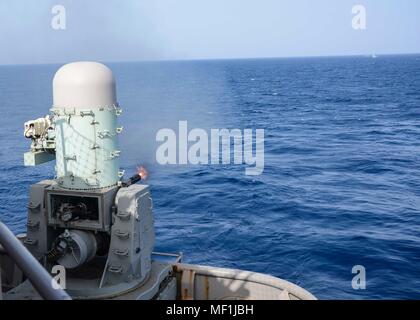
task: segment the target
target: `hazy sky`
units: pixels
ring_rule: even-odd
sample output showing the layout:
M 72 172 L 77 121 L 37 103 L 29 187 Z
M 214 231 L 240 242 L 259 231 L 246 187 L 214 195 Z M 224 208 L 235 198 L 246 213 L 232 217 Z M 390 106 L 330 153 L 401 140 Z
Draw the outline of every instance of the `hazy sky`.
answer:
M 0 0 L 0 64 L 68 62 L 78 60 L 123 61 L 159 59 L 198 59 L 335 55 L 401 53 L 420 53 L 420 0 L 202 0 L 62 0 L 58 1 L 38 0 Z M 367 29 L 355 31 L 352 27 L 352 7 L 357 4 L 365 5 L 367 12 Z M 66 8 L 66 30 L 55 30 L 51 27 L 52 7 L 59 4 Z

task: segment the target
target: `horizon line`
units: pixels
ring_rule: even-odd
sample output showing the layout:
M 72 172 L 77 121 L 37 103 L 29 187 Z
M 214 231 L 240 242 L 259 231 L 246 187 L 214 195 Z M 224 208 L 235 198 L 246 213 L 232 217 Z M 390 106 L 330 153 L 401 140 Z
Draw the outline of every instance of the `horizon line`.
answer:
M 243 60 L 253 60 L 288 59 L 320 58 L 336 58 L 359 57 L 370 57 L 374 55 L 377 57 L 382 56 L 399 56 L 420 55 L 420 52 L 409 53 L 406 52 L 402 53 L 372 53 L 350 54 L 328 55 L 311 55 L 281 56 L 242 57 L 232 58 L 191 58 L 157 59 L 124 60 L 103 60 L 99 59 L 95 60 L 86 60 L 88 59 L 75 60 L 64 62 L 32 63 L 16 63 L 4 64 L 0 63 L 0 67 L 7 66 L 31 66 L 38 65 L 36 66 L 49 65 L 60 65 L 78 61 L 99 61 L 106 64 L 127 63 L 144 63 L 173 62 L 183 62 L 206 61 L 220 61 Z

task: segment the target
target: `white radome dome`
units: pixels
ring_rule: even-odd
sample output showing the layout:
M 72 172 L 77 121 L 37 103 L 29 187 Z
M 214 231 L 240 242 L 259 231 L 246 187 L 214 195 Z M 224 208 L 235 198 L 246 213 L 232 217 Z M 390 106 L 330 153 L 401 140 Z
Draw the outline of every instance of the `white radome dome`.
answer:
M 100 63 L 94 62 L 82 61 L 67 64 L 61 67 L 56 73 L 53 80 L 53 108 L 65 108 L 88 109 L 106 107 L 117 105 L 116 96 L 115 80 L 112 71 L 106 66 Z

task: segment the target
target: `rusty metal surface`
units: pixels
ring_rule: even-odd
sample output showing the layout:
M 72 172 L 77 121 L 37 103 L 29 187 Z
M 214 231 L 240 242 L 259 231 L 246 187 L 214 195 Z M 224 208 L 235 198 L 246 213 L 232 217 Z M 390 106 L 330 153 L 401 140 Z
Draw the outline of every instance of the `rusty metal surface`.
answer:
M 312 300 L 317 299 L 312 294 L 300 287 L 287 281 L 267 275 L 263 274 L 246 271 L 185 264 L 178 263 L 173 265 L 173 270 L 178 278 L 178 298 L 184 300 L 249 300 Z
M 180 287 L 181 295 L 181 300 L 194 300 L 194 296 L 195 278 L 195 271 L 193 270 L 185 269 L 182 271 L 181 280 L 181 289 Z

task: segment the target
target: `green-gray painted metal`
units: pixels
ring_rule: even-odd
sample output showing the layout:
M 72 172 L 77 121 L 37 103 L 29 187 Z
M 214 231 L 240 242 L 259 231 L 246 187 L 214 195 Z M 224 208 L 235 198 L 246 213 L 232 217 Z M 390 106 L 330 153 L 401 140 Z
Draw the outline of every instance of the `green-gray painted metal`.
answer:
M 122 131 L 117 126 L 117 116 L 120 112 L 119 108 L 113 106 L 111 107 L 84 109 L 69 109 L 55 108 L 51 109 L 55 116 L 56 168 L 58 183 L 63 188 L 83 190 L 90 189 L 97 189 L 116 185 L 119 179 L 119 165 L 118 134 Z
M 24 165 L 27 166 L 34 166 L 47 162 L 51 161 L 55 159 L 55 155 L 54 154 L 42 151 L 30 151 L 25 153 L 24 154 Z

